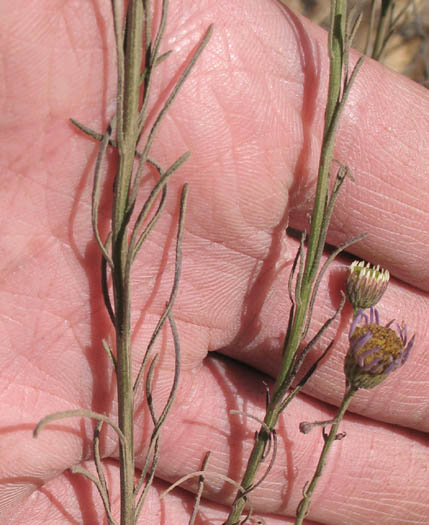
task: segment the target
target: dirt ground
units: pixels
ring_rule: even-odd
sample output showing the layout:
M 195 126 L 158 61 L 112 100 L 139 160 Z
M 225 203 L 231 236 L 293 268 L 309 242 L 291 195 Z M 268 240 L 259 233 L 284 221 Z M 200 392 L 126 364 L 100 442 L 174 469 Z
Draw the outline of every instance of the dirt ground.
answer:
M 381 61 L 394 70 L 406 75 L 429 88 L 429 0 L 396 0 L 395 14 L 406 8 L 406 13 L 398 28 L 391 38 L 382 56 Z M 284 4 L 301 13 L 320 25 L 327 27 L 329 16 L 330 0 L 282 0 Z M 355 43 L 354 47 L 362 51 L 365 43 L 368 26 L 371 0 L 355 0 L 349 2 L 350 5 L 364 10 L 364 16 Z

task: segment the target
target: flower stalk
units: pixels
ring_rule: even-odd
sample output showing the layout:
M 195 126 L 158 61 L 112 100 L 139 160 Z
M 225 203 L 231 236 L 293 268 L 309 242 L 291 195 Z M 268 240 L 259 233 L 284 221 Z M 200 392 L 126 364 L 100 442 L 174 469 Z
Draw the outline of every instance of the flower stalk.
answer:
M 347 389 L 339 409 L 337 416 L 333 422 L 329 434 L 326 434 L 323 429 L 324 445 L 315 472 L 311 481 L 303 490 L 303 497 L 297 508 L 295 525 L 302 525 L 303 521 L 308 514 L 310 507 L 312 495 L 321 476 L 326 463 L 327 457 L 333 443 L 337 439 L 341 439 L 344 435 L 338 435 L 338 428 L 349 405 L 353 397 L 357 390 L 354 386 Z
M 338 428 L 355 393 L 360 389 L 372 389 L 387 378 L 391 372 L 401 367 L 407 360 L 414 343 L 414 335 L 409 341 L 406 325 L 397 326 L 396 333 L 391 327 L 393 320 L 384 326 L 380 324 L 378 311 L 371 307 L 369 315 L 361 311 L 354 317 L 349 334 L 350 345 L 344 361 L 344 370 L 346 378 L 346 389 L 344 397 L 335 420 L 319 421 L 311 423 L 303 422 L 299 425 L 302 433 L 307 434 L 315 427 L 323 427 L 324 444 L 312 481 L 303 488 L 303 497 L 297 508 L 296 515 L 296 525 L 301 525 L 308 514 L 310 509 L 312 495 L 323 472 L 331 446 L 336 439 L 342 439 L 346 434 L 338 434 Z M 330 433 L 326 434 L 324 428 L 331 424 Z

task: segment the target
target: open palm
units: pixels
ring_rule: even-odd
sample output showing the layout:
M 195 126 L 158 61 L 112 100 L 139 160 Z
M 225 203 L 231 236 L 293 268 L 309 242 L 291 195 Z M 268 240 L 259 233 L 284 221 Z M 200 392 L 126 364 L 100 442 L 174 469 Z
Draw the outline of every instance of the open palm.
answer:
M 313 200 L 327 83 L 326 33 L 270 0 L 178 2 L 171 6 L 165 48 L 175 51 L 159 68 L 153 91 L 160 100 L 212 21 L 215 34 L 167 116 L 151 153 L 165 168 L 188 149 L 193 155 L 171 181 L 166 212 L 142 250 L 133 272 L 133 368 L 136 373 L 149 339 L 171 288 L 179 191 L 184 182 L 191 184 L 183 251 L 183 271 L 175 312 L 182 348 L 182 369 L 179 392 L 163 433 L 158 477 L 149 498 L 142 523 L 186 524 L 192 511 L 195 482 L 159 500 L 161 492 L 182 475 L 199 470 L 204 454 L 211 450 L 207 488 L 197 524 L 223 523 L 235 489 L 215 474 L 240 480 L 258 424 L 230 410 L 238 410 L 263 418 L 266 386 L 278 372 L 289 307 L 287 281 L 298 240 L 285 234 L 286 224 L 300 230 L 307 228 Z M 55 0 L 46 5 L 20 0 L 0 20 L 3 63 L 1 148 L 1 228 L 0 517 L 3 524 L 104 523 L 100 498 L 87 479 L 70 474 L 70 467 L 81 463 L 93 471 L 91 446 L 93 421 L 73 419 L 51 425 L 35 440 L 31 435 L 36 422 L 49 413 L 81 407 L 116 416 L 115 379 L 100 342 L 113 336 L 99 288 L 99 254 L 90 228 L 90 197 L 96 145 L 68 124 L 70 116 L 100 131 L 114 112 L 115 74 L 110 2 Z M 367 238 L 353 247 L 352 253 L 388 268 L 394 278 L 380 305 L 382 319 L 405 319 L 417 340 L 408 364 L 377 389 L 358 393 L 342 425 L 348 438 L 336 443 L 325 475 L 317 489 L 310 517 L 315 523 L 344 524 L 428 523 L 429 510 L 427 454 L 429 365 L 427 320 L 429 315 L 429 200 L 428 189 L 429 97 L 427 91 L 368 59 L 360 72 L 341 123 L 335 159 L 349 166 L 354 176 L 340 195 L 328 241 L 336 246 L 365 230 Z M 250 495 L 256 512 L 269 524 L 291 522 L 303 485 L 312 475 L 321 446 L 321 434 L 299 435 L 298 422 L 332 417 L 345 389 L 342 367 L 351 312 L 347 307 L 340 317 L 338 341 L 305 390 L 279 422 L 277 462 L 264 484 Z M 333 264 L 321 287 L 310 332 L 314 334 L 338 306 L 348 258 Z M 173 361 L 172 338 L 166 328 L 157 348 L 161 356 L 154 389 L 155 406 L 160 410 L 171 386 Z M 115 516 L 119 511 L 118 442 L 109 431 L 101 444 Z M 141 466 L 152 427 L 141 394 L 136 417 L 136 450 Z M 100 226 L 107 232 L 113 168 L 106 175 Z M 319 356 L 339 326 L 332 327 L 313 353 Z M 148 175 L 140 189 L 145 195 L 154 180 Z

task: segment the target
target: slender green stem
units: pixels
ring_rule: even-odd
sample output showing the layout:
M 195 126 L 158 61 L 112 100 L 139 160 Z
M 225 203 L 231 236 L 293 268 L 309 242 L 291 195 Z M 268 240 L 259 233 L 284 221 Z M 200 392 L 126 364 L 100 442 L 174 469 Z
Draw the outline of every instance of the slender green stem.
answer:
M 347 0 L 331 0 L 331 29 L 329 35 L 330 78 L 329 83 L 329 91 L 326 110 L 325 125 L 325 135 L 327 130 L 331 125 L 336 106 L 340 99 L 342 79 L 342 72 L 344 60 L 343 53 L 345 46 L 347 7 Z
M 298 506 L 296 516 L 296 525 L 300 525 L 302 524 L 310 509 L 312 495 L 321 476 L 326 463 L 328 453 L 337 436 L 338 428 L 341 421 L 353 397 L 357 390 L 350 387 L 346 392 L 336 418 L 329 433 L 325 438 L 325 442 L 313 477 L 309 485 L 305 488 L 303 497 Z
M 329 208 L 330 173 L 332 164 L 336 132 L 340 116 L 350 89 L 355 77 L 356 69 L 341 94 L 344 64 L 349 62 L 343 57 L 349 47 L 346 43 L 346 22 L 347 0 L 331 0 L 331 26 L 329 40 L 330 73 L 323 142 L 320 159 L 315 201 L 313 209 L 308 246 L 302 275 L 298 275 L 299 285 L 292 315 L 293 319 L 285 339 L 283 350 L 283 361 L 274 386 L 272 399 L 268 406 L 264 420 L 256 437 L 241 484 L 246 493 L 238 492 L 225 525 L 237 525 L 247 500 L 247 494 L 254 487 L 254 480 L 268 443 L 284 405 L 284 397 L 293 380 L 294 366 L 298 349 L 301 344 L 309 310 L 309 306 L 323 250 L 330 217 Z
M 114 281 L 118 280 L 119 284 L 114 282 L 116 322 L 117 373 L 118 395 L 118 418 L 119 426 L 125 437 L 125 445 L 120 445 L 120 468 L 121 490 L 121 525 L 132 525 L 134 521 L 134 477 L 133 430 L 134 403 L 133 386 L 131 372 L 130 314 L 129 291 L 123 288 L 121 276 L 116 275 L 120 272 L 115 272 Z
M 127 216 L 125 212 L 127 208 L 134 161 L 134 155 L 138 138 L 138 125 L 141 69 L 143 50 L 142 38 L 144 25 L 143 8 L 141 0 L 131 0 L 128 9 L 126 21 L 125 64 L 124 74 L 123 97 L 118 97 L 117 113 L 123 117 L 118 120 L 118 125 L 122 121 L 122 129 L 118 127 L 119 171 L 117 175 L 113 214 L 113 244 L 116 245 L 119 237 L 126 241 L 125 230 Z M 121 254 L 125 258 L 125 244 Z
M 325 240 L 323 233 L 329 189 L 330 172 L 332 163 L 335 141 L 335 136 L 339 115 L 338 108 L 340 101 L 342 78 L 344 39 L 345 35 L 347 2 L 343 0 L 334 1 L 331 8 L 331 30 L 329 39 L 330 51 L 330 70 L 327 107 L 325 117 L 324 138 L 320 158 L 315 201 L 312 214 L 311 225 L 300 296 L 291 337 L 287 338 L 281 370 L 276 382 L 275 391 L 279 390 L 290 372 L 296 352 L 299 346 L 314 282 L 317 272 L 321 252 L 323 248 Z
M 153 70 L 169 55 L 169 51 L 158 56 L 161 40 L 165 32 L 168 0 L 162 0 L 162 16 L 154 40 L 151 31 L 151 0 L 130 0 L 126 2 L 111 0 L 115 32 L 117 67 L 117 111 L 104 134 L 100 134 L 73 120 L 73 124 L 102 143 L 97 158 L 92 196 L 92 224 L 95 238 L 102 253 L 101 276 L 101 287 L 106 308 L 115 330 L 116 358 L 109 343 L 103 339 L 103 346 L 117 376 L 118 425 L 102 414 L 86 410 L 69 411 L 52 414 L 41 420 L 34 431 L 35 438 L 45 425 L 55 420 L 70 417 L 89 417 L 110 425 L 119 437 L 120 465 L 121 525 L 135 525 L 155 475 L 159 455 L 160 431 L 169 413 L 178 387 L 180 364 L 180 344 L 172 310 L 178 287 L 181 265 L 181 244 L 183 235 L 188 186 L 184 185 L 181 198 L 174 281 L 169 300 L 151 341 L 136 382 L 136 389 L 143 375 L 150 351 L 167 318 L 172 330 L 176 357 L 173 384 L 167 402 L 160 415 L 156 415 L 152 398 L 152 384 L 156 360 L 152 360 L 147 376 L 146 389 L 148 406 L 154 425 L 149 454 L 140 481 L 135 484 L 134 429 L 134 401 L 135 395 L 131 366 L 131 269 L 137 255 L 148 236 L 153 230 L 162 213 L 166 200 L 168 179 L 188 158 L 191 153 L 185 153 L 164 172 L 156 160 L 148 156 L 160 124 L 210 38 L 212 30 L 210 26 L 177 80 L 148 133 L 142 153 L 136 149 L 145 123 Z M 109 145 L 118 148 L 119 164 L 114 183 L 111 228 L 106 240 L 102 239 L 98 225 L 98 212 L 102 195 L 102 183 L 103 165 Z M 111 510 L 108 488 L 99 449 L 101 423 L 94 433 L 93 449 L 98 478 L 79 466 L 74 470 L 85 476 L 95 484 L 104 504 L 109 524 L 116 525 Z M 160 175 L 160 179 L 142 206 L 139 214 L 133 214 L 143 173 L 148 164 L 154 165 Z M 149 213 L 158 198 L 159 203 L 155 214 L 149 219 Z M 124 21 L 124 5 L 128 4 Z M 138 493 L 144 484 L 143 496 Z
M 304 281 L 308 280 L 310 276 L 314 276 L 316 269 L 316 256 L 319 246 L 323 220 L 329 187 L 330 171 L 332 162 L 335 138 L 335 116 L 340 99 L 342 82 L 343 56 L 346 21 L 346 12 L 347 4 L 346 0 L 333 0 L 331 8 L 331 28 L 329 40 L 330 73 L 324 132 L 324 140 L 320 159 L 315 202 L 312 214 L 312 219 L 304 276 Z
M 134 480 L 135 471 L 133 437 L 134 397 L 131 371 L 130 294 L 129 274 L 126 270 L 127 265 L 128 243 L 127 224 L 129 217 L 127 213 L 128 202 L 138 136 L 138 126 L 141 70 L 143 51 L 143 43 L 142 38 L 144 25 L 143 6 L 141 0 L 130 0 L 126 18 L 126 30 L 123 92 L 118 98 L 118 125 L 122 125 L 118 130 L 119 168 L 115 183 L 115 195 L 112 214 L 112 258 L 114 267 L 112 271 L 114 304 L 117 359 L 118 411 L 118 424 L 125 437 L 125 443 L 120 445 L 121 518 L 121 525 L 133 525 L 135 521 Z

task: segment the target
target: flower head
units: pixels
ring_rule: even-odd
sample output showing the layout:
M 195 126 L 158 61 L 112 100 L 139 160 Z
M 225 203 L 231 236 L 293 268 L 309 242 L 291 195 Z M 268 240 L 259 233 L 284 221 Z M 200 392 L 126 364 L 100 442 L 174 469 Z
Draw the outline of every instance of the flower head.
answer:
M 345 359 L 344 367 L 347 383 L 354 388 L 372 388 L 382 382 L 390 373 L 403 365 L 406 361 L 414 343 L 415 335 L 408 342 L 408 334 L 406 324 L 396 325 L 396 331 L 391 328 L 393 321 L 384 326 L 380 324 L 378 311 L 371 307 L 369 316 L 361 311 L 355 317 L 351 326 L 349 336 L 350 346 Z
M 390 276 L 388 270 L 381 269 L 378 265 L 375 267 L 371 267 L 370 263 L 354 261 L 350 267 L 348 276 L 346 282 L 346 289 L 347 297 L 356 312 L 374 306 L 379 302 L 387 287 Z

